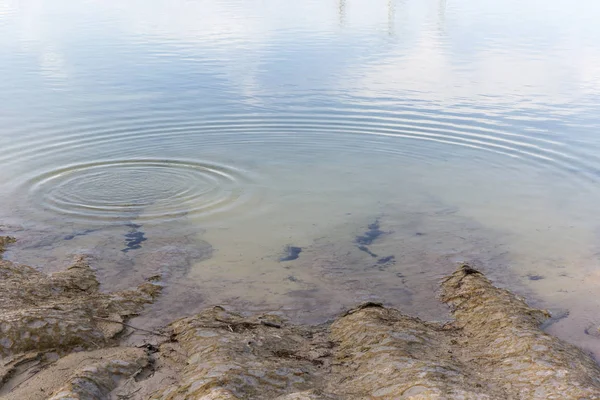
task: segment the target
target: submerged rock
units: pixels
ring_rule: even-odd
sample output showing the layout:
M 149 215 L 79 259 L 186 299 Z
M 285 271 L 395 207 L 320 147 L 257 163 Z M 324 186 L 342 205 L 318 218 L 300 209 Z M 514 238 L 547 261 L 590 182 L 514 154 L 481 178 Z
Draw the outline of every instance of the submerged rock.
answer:
M 550 316 L 546 312 L 534 309 L 508 291 L 494 287 L 481 273 L 467 266 L 461 267 L 442 283 L 441 300 L 451 306 L 454 321 L 447 323 L 427 322 L 376 303 L 368 303 L 349 311 L 331 323 L 318 326 L 301 326 L 290 324 L 277 315 L 242 316 L 219 307 L 210 308 L 197 315 L 175 321 L 153 339 L 138 347 L 119 346 L 118 339 L 122 324 L 107 321 L 123 321 L 149 303 L 157 292 L 156 286 L 148 283 L 135 290 L 113 293 L 102 293 L 93 272 L 82 258 L 65 271 L 49 276 L 27 267 L 0 260 L 0 353 L 3 361 L 0 397 L 7 399 L 150 399 L 159 400 L 210 399 L 497 399 L 600 399 L 600 368 L 590 357 L 577 348 L 543 332 L 539 326 Z
M 15 242 L 17 240 L 13 237 L 9 236 L 0 236 L 0 257 L 5 250 L 6 246 L 10 244 Z
M 378 218 L 374 222 L 368 225 L 368 230 L 364 232 L 364 234 L 356 237 L 355 240 L 358 245 L 362 245 L 366 246 L 370 245 L 378 238 L 385 233 L 380 228 L 380 222 Z
M 143 226 L 136 224 L 129 224 L 127 225 L 130 229 L 125 235 L 125 247 L 121 251 L 126 253 L 132 250 L 136 250 L 141 248 L 143 242 L 147 241 L 147 238 L 145 236 L 145 232 L 139 229 Z
M 284 250 L 284 255 L 278 260 L 281 262 L 292 261 L 298 259 L 301 252 L 302 252 L 302 248 L 297 246 L 287 245 Z

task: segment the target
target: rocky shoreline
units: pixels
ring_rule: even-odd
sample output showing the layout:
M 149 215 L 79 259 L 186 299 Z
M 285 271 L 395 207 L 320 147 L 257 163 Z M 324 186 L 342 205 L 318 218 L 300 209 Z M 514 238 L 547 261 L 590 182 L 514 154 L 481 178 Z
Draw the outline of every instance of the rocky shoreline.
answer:
M 219 307 L 210 308 L 194 316 L 175 321 L 160 331 L 143 331 L 129 324 L 129 319 L 139 313 L 160 294 L 161 285 L 151 280 L 134 289 L 112 293 L 102 292 L 93 270 L 82 257 L 64 271 L 47 275 L 27 266 L 0 259 L 0 398 L 7 399 L 283 399 L 600 399 L 600 368 L 594 360 L 576 347 L 544 333 L 539 327 L 550 317 L 547 312 L 531 308 L 512 293 L 496 287 L 479 271 L 464 265 L 442 282 L 440 300 L 450 306 L 454 320 L 446 323 L 427 322 L 375 303 L 364 304 L 343 314 L 332 322 L 317 326 L 292 325 L 276 314 L 244 316 Z M 146 337 L 135 344 L 127 339 L 133 331 Z M 0 253 L 14 239 L 0 236 Z

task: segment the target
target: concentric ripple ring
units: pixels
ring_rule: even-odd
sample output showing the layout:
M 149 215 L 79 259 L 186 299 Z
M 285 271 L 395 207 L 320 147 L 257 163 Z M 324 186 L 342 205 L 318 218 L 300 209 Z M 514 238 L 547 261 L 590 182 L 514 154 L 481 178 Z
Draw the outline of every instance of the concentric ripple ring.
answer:
M 228 211 L 253 195 L 249 191 L 249 177 L 240 170 L 227 166 L 185 160 L 139 159 L 102 161 L 72 165 L 46 172 L 31 179 L 25 183 L 30 199 L 38 209 L 64 216 L 70 219 L 103 223 L 116 223 L 134 220 L 146 223 L 170 221 L 184 216 L 195 217 Z

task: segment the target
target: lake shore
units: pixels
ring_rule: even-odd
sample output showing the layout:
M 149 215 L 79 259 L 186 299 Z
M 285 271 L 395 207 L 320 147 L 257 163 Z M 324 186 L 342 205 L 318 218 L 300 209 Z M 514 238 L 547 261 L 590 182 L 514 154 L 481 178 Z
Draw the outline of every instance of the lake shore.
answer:
M 160 295 L 161 285 L 154 277 L 133 289 L 116 292 L 104 292 L 86 259 L 79 257 L 66 270 L 47 275 L 27 266 L 0 259 L 0 353 L 2 358 L 0 396 L 5 399 L 322 399 L 404 398 L 533 399 L 600 398 L 600 368 L 594 360 L 578 348 L 545 333 L 540 327 L 551 318 L 548 312 L 531 308 L 521 299 L 506 290 L 497 288 L 476 269 L 463 265 L 441 283 L 440 300 L 451 308 L 453 322 L 427 322 L 376 303 L 366 303 L 346 312 L 330 322 L 316 326 L 289 324 L 281 314 L 242 315 L 218 306 L 210 308 L 196 315 L 177 320 L 157 331 L 139 329 L 127 322 Z M 14 239 L 0 236 L 0 254 Z

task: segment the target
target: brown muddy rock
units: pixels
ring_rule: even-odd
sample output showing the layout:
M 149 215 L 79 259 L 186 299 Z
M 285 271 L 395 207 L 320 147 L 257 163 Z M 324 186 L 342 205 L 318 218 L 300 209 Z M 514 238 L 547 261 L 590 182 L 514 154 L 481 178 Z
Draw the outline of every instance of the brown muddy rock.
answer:
M 172 400 L 181 399 L 236 399 L 257 398 L 306 399 L 319 398 L 311 390 L 322 385 L 320 371 L 328 361 L 331 344 L 327 341 L 325 332 L 315 328 L 305 328 L 285 325 L 278 317 L 271 315 L 248 318 L 226 311 L 220 307 L 215 307 L 196 316 L 178 321 L 171 325 L 172 333 L 186 355 L 187 363 L 179 382 L 153 395 L 152 399 Z M 285 396 L 296 393 L 293 397 Z
M 56 354 L 48 353 L 43 357 L 29 360 L 29 373 L 25 373 L 15 376 L 4 384 L 0 391 L 0 398 L 7 400 L 44 400 L 49 398 L 56 399 L 104 399 L 109 398 L 109 393 L 126 380 L 145 368 L 149 362 L 149 358 L 144 350 L 136 348 L 122 348 L 116 347 L 90 351 L 75 352 L 59 359 Z
M 335 352 L 335 362 L 332 370 L 333 376 L 329 386 L 331 391 L 341 394 L 343 398 L 367 398 L 398 399 L 402 398 L 429 399 L 447 398 L 452 399 L 478 399 L 505 398 L 503 391 L 486 384 L 484 378 L 479 376 L 476 371 L 455 356 L 452 344 L 459 335 L 454 329 L 437 324 L 429 323 L 403 315 L 399 311 L 374 305 L 355 310 L 334 323 L 331 328 L 331 335 L 338 345 Z
M 290 326 L 272 316 L 245 318 L 218 307 L 176 322 L 169 327 L 188 360 L 178 381 L 153 394 L 150 398 L 165 400 L 196 399 L 524 399 L 600 399 L 600 370 L 595 362 L 580 350 L 542 332 L 538 327 L 549 316 L 546 312 L 530 308 L 521 300 L 509 292 L 495 287 L 481 273 L 464 266 L 444 281 L 442 297 L 452 308 L 456 321 L 451 323 L 434 323 L 407 316 L 396 310 L 371 303 L 350 311 L 331 324 L 319 327 Z
M 442 300 L 453 308 L 452 313 L 455 319 L 454 325 L 460 332 L 455 353 L 491 385 L 506 390 L 506 398 L 523 399 L 600 399 L 600 370 L 595 362 L 579 349 L 541 331 L 539 327 L 550 315 L 546 312 L 530 308 L 525 302 L 506 290 L 497 288 L 479 272 L 467 266 L 463 266 L 442 283 Z
M 152 301 L 158 290 L 157 285 L 145 284 L 134 290 L 111 293 L 99 292 L 99 284 L 91 268 L 84 259 L 80 258 L 66 270 L 52 275 L 43 274 L 30 267 L 0 260 L 0 360 L 21 353 L 54 349 L 61 354 L 75 348 L 98 348 L 106 346 L 117 333 L 123 328 L 122 324 L 108 321 L 122 321 L 140 312 L 144 305 Z
M 59 389 L 51 396 L 49 400 L 67 400 L 72 399 L 103 400 L 109 398 L 111 392 L 126 380 L 134 376 L 145 368 L 148 363 L 148 358 L 144 351 L 137 349 L 130 349 L 123 349 L 116 354 L 112 354 L 105 360 L 95 363 L 87 365 L 74 373 L 65 385 Z
M 3 375 L 0 397 L 12 400 L 26 398 L 34 400 L 101 399 L 159 400 L 226 399 L 328 400 L 347 399 L 600 399 L 600 368 L 591 358 L 578 349 L 544 333 L 538 326 L 549 316 L 546 312 L 530 308 L 526 303 L 509 292 L 495 287 L 479 272 L 464 265 L 442 283 L 442 300 L 451 306 L 455 320 L 450 323 L 426 322 L 372 302 L 349 311 L 332 323 L 319 326 L 294 326 L 274 314 L 246 317 L 215 306 L 195 316 L 173 322 L 167 329 L 168 335 L 157 342 L 138 347 L 108 347 L 98 350 L 77 352 L 60 358 L 60 354 L 44 351 L 49 344 L 40 340 L 15 346 L 21 352 L 3 360 L 13 369 Z M 127 312 L 141 305 L 136 299 L 148 299 L 152 292 L 149 288 L 117 294 L 101 294 L 88 266 L 81 260 L 68 271 L 49 277 L 23 267 L 2 264 L 1 272 L 15 285 L 26 289 L 19 307 L 41 318 L 42 300 L 69 308 L 80 328 L 64 331 L 77 343 L 93 338 L 100 344 L 110 342 L 97 324 L 97 315 L 127 318 Z M 12 312 L 2 302 L 1 315 Z M 33 281 L 25 285 L 22 275 Z M 76 314 L 83 308 L 87 313 Z

